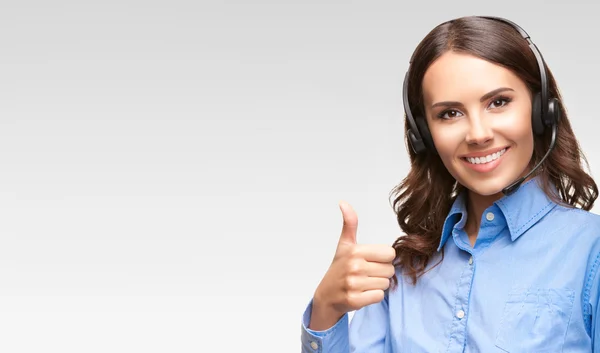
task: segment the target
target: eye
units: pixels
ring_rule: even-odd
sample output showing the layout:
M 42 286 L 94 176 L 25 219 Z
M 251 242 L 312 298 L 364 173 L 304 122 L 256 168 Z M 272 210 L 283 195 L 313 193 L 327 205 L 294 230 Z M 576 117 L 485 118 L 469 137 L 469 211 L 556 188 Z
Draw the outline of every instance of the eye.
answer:
M 490 105 L 491 108 L 500 108 L 507 105 L 511 100 L 510 98 L 506 97 L 498 97 L 491 102 Z
M 450 119 L 458 117 L 461 113 L 459 111 L 455 110 L 446 110 L 436 115 L 440 119 Z

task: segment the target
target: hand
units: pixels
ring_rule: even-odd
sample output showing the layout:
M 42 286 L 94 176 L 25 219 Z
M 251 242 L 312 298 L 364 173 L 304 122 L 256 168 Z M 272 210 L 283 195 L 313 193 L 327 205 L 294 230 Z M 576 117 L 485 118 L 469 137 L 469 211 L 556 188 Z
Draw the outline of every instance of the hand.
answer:
M 395 258 L 395 249 L 388 245 L 358 245 L 356 239 L 358 219 L 356 213 L 348 203 L 340 202 L 340 207 L 343 217 L 343 227 L 332 263 L 315 291 L 310 327 L 314 330 L 323 330 L 329 328 L 346 313 L 383 300 L 385 290 L 389 287 L 390 279 L 395 273 L 395 269 L 392 263 Z

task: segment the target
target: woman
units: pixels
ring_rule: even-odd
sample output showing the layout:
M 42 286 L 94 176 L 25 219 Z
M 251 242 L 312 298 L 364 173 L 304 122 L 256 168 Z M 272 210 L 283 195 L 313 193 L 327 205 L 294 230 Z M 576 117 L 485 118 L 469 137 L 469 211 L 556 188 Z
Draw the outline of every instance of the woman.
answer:
M 586 162 L 574 135 L 554 78 L 525 32 L 510 22 L 496 18 L 464 17 L 437 26 L 424 38 L 415 51 L 405 82 L 406 133 L 411 163 L 410 173 L 394 191 L 394 206 L 400 226 L 404 233 L 392 246 L 362 245 L 356 243 L 357 217 L 348 204 L 340 204 L 345 224 L 334 259 L 303 315 L 302 352 L 600 352 L 600 333 L 596 319 L 600 312 L 600 217 L 589 212 L 598 196 L 597 184 L 581 167 Z M 350 324 L 347 312 L 356 310 Z

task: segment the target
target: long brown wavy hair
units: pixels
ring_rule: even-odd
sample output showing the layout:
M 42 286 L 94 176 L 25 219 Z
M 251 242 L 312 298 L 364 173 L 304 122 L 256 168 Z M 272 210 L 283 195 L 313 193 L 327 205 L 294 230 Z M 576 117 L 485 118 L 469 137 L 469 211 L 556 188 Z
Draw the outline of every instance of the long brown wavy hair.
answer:
M 393 245 L 396 251 L 395 264 L 414 284 L 425 271 L 439 244 L 444 221 L 456 197 L 464 189 L 447 170 L 438 155 L 429 151 L 418 155 L 413 152 L 405 137 L 405 144 L 409 153 L 411 166 L 409 173 L 389 194 L 400 227 L 405 235 L 400 236 Z M 409 74 L 408 90 L 410 107 L 414 115 L 424 116 L 422 82 L 425 72 L 431 64 L 445 52 L 451 51 L 469 54 L 499 65 L 510 70 L 526 83 L 532 95 L 540 90 L 541 81 L 537 61 L 528 44 L 513 27 L 502 22 L 473 16 L 456 19 L 436 26 L 417 46 Z M 589 165 L 574 134 L 556 82 L 551 72 L 547 68 L 549 95 L 559 99 L 561 116 L 558 125 L 556 145 L 538 173 L 544 191 L 553 200 L 562 205 L 590 210 L 598 195 L 598 188 L 592 177 L 584 171 L 582 164 L 589 170 Z M 548 150 L 551 137 L 551 129 L 547 129 L 543 136 L 534 135 L 534 151 L 530 166 L 537 164 Z M 397 285 L 398 278 L 393 276 L 391 289 Z M 405 136 L 409 126 L 405 119 Z M 552 185 L 556 188 L 557 194 L 552 191 Z M 440 262 L 444 259 L 442 252 Z

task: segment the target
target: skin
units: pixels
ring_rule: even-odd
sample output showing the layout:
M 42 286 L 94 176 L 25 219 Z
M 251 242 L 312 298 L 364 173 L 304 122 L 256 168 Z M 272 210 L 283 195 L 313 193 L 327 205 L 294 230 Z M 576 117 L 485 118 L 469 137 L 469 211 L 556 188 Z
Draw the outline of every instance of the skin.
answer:
M 395 255 L 395 250 L 391 245 L 368 244 L 357 244 L 357 238 L 358 216 L 352 207 L 344 202 L 340 202 L 340 208 L 343 219 L 343 224 L 336 251 L 330 267 L 318 286 L 314 294 L 310 320 L 308 328 L 319 331 L 329 329 L 346 313 L 383 300 L 385 291 L 389 286 L 389 280 L 395 273 L 393 262 Z
M 527 173 L 534 147 L 531 117 L 531 108 L 532 97 L 525 83 L 517 76 L 506 68 L 471 55 L 453 52 L 446 52 L 431 65 L 426 72 L 422 83 L 426 118 L 436 148 L 443 163 L 453 177 L 462 185 L 468 189 L 468 212 L 466 228 L 472 246 L 474 246 L 484 210 L 503 196 L 500 190 Z M 482 172 L 471 169 L 462 157 L 467 154 L 491 150 L 504 147 L 509 147 L 496 168 L 490 171 Z M 489 96 L 485 96 L 491 92 L 503 88 L 508 89 Z M 456 102 L 452 104 L 443 104 L 443 102 Z

